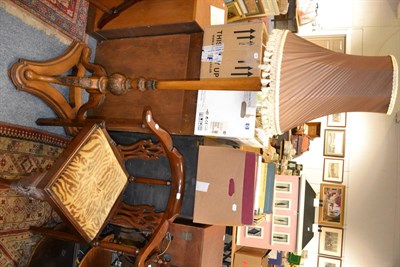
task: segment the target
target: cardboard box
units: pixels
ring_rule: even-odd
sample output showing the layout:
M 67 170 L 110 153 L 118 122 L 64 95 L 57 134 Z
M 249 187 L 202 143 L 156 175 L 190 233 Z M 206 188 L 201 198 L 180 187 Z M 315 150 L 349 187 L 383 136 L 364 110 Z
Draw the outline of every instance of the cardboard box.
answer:
M 267 37 L 267 31 L 264 23 L 260 22 L 250 23 L 239 23 L 209 26 L 205 28 L 203 40 L 203 46 L 200 79 L 221 78 L 238 78 L 251 77 L 255 76 L 260 77 L 260 70 L 258 66 L 262 62 L 263 52 L 263 44 L 265 44 Z M 257 147 L 263 147 L 263 143 L 258 140 L 256 126 L 257 92 L 251 91 L 208 91 L 200 90 L 198 94 L 194 135 L 215 136 L 226 138 L 248 146 Z
M 259 155 L 255 153 L 227 147 L 209 146 L 200 146 L 199 149 L 194 209 L 193 222 L 215 225 L 250 225 L 253 223 L 256 170 Z
M 201 79 L 208 78 L 231 78 L 260 76 L 260 70 L 258 67 L 262 61 L 263 55 L 263 46 L 266 42 L 267 38 L 267 30 L 264 22 L 254 22 L 252 23 L 247 22 L 243 23 L 238 23 L 208 26 L 204 29 L 203 44 L 202 59 L 200 77 Z
M 257 102 L 255 92 L 233 91 L 226 92 L 222 91 L 206 91 L 202 90 L 198 92 L 195 126 L 194 134 L 198 135 L 238 138 L 253 138 L 254 136 L 256 119 L 256 108 Z
M 242 247 L 234 253 L 234 262 L 233 267 L 267 267 L 268 265 L 268 250 L 255 248 L 246 247 Z

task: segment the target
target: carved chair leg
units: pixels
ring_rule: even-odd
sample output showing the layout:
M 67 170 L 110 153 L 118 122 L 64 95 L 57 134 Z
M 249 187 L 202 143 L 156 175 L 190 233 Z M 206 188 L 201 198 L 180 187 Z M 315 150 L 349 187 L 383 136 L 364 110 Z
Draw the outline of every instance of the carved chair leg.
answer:
M 4 185 L 15 190 L 22 195 L 23 195 L 27 197 L 42 200 L 44 200 L 44 194 L 43 190 L 36 188 L 37 184 L 46 173 L 47 172 L 44 172 L 40 173 L 32 173 L 30 176 L 19 179 L 8 179 L 0 178 L 0 185 Z

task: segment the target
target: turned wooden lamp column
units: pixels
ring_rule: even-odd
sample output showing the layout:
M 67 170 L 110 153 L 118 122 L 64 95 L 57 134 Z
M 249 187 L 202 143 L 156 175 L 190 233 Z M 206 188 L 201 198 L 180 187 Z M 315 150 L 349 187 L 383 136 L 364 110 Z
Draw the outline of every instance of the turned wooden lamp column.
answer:
M 74 135 L 88 118 L 95 121 L 101 121 L 106 118 L 94 117 L 86 118 L 86 112 L 90 109 L 95 108 L 102 104 L 107 93 L 122 95 L 135 88 L 140 91 L 151 90 L 225 90 L 258 91 L 261 87 L 261 82 L 259 78 L 243 78 L 211 80 L 175 81 L 167 81 L 147 80 L 143 78 L 132 79 L 118 73 L 108 76 L 105 70 L 100 66 L 89 62 L 91 50 L 84 43 L 73 42 L 67 51 L 59 57 L 43 62 L 36 62 L 21 59 L 10 68 L 9 75 L 17 89 L 30 93 L 38 97 L 51 107 L 59 117 L 55 119 L 37 119 L 37 125 L 57 125 L 64 126 L 67 133 Z M 56 84 L 69 87 L 68 97 L 64 96 L 54 85 Z M 83 104 L 82 97 L 83 89 L 90 95 L 87 102 Z M 91 73 L 91 76 L 87 76 L 87 71 Z M 64 75 L 69 71 L 70 75 Z

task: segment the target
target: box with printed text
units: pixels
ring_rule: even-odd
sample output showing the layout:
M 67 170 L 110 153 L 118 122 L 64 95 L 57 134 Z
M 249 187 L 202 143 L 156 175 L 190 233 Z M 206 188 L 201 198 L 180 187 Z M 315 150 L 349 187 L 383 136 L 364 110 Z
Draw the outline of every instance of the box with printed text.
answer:
M 248 22 L 244 23 L 239 23 L 210 26 L 205 28 L 203 42 L 202 58 L 200 79 L 237 78 L 255 77 L 260 77 L 260 72 L 259 65 L 262 61 L 264 45 L 267 38 L 267 32 L 265 24 L 261 22 L 257 22 L 251 23 Z M 257 91 L 214 91 L 200 90 L 198 94 L 194 134 L 198 135 L 224 137 L 249 146 L 261 147 L 262 145 L 256 137 Z
M 238 23 L 219 25 L 207 26 L 204 31 L 201 64 L 200 78 L 227 78 L 260 76 L 259 64 L 262 62 L 264 45 L 267 39 L 267 29 L 263 22 L 247 22 L 243 23 Z

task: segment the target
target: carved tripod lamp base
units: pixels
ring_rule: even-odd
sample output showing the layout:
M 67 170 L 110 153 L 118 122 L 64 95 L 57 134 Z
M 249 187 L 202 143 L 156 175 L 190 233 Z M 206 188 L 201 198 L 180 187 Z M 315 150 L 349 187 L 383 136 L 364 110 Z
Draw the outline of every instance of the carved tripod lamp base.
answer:
M 101 104 L 104 99 L 106 83 L 106 73 L 102 67 L 89 62 L 91 51 L 84 43 L 77 42 L 73 42 L 69 48 L 60 56 L 50 60 L 41 62 L 30 61 L 21 59 L 10 68 L 9 75 L 12 81 L 18 90 L 24 91 L 33 94 L 45 102 L 61 119 L 70 120 L 74 119 L 83 120 L 87 110 L 95 107 Z M 69 87 L 68 96 L 64 96 L 60 91 L 56 89 L 55 84 Z M 89 99 L 87 103 L 82 104 L 82 95 L 84 88 L 89 94 Z M 74 127 L 66 127 L 65 129 L 68 134 L 74 134 L 78 130 Z M 93 76 L 89 78 L 84 76 L 86 71 L 91 72 Z M 70 72 L 71 76 L 63 76 L 62 74 Z

